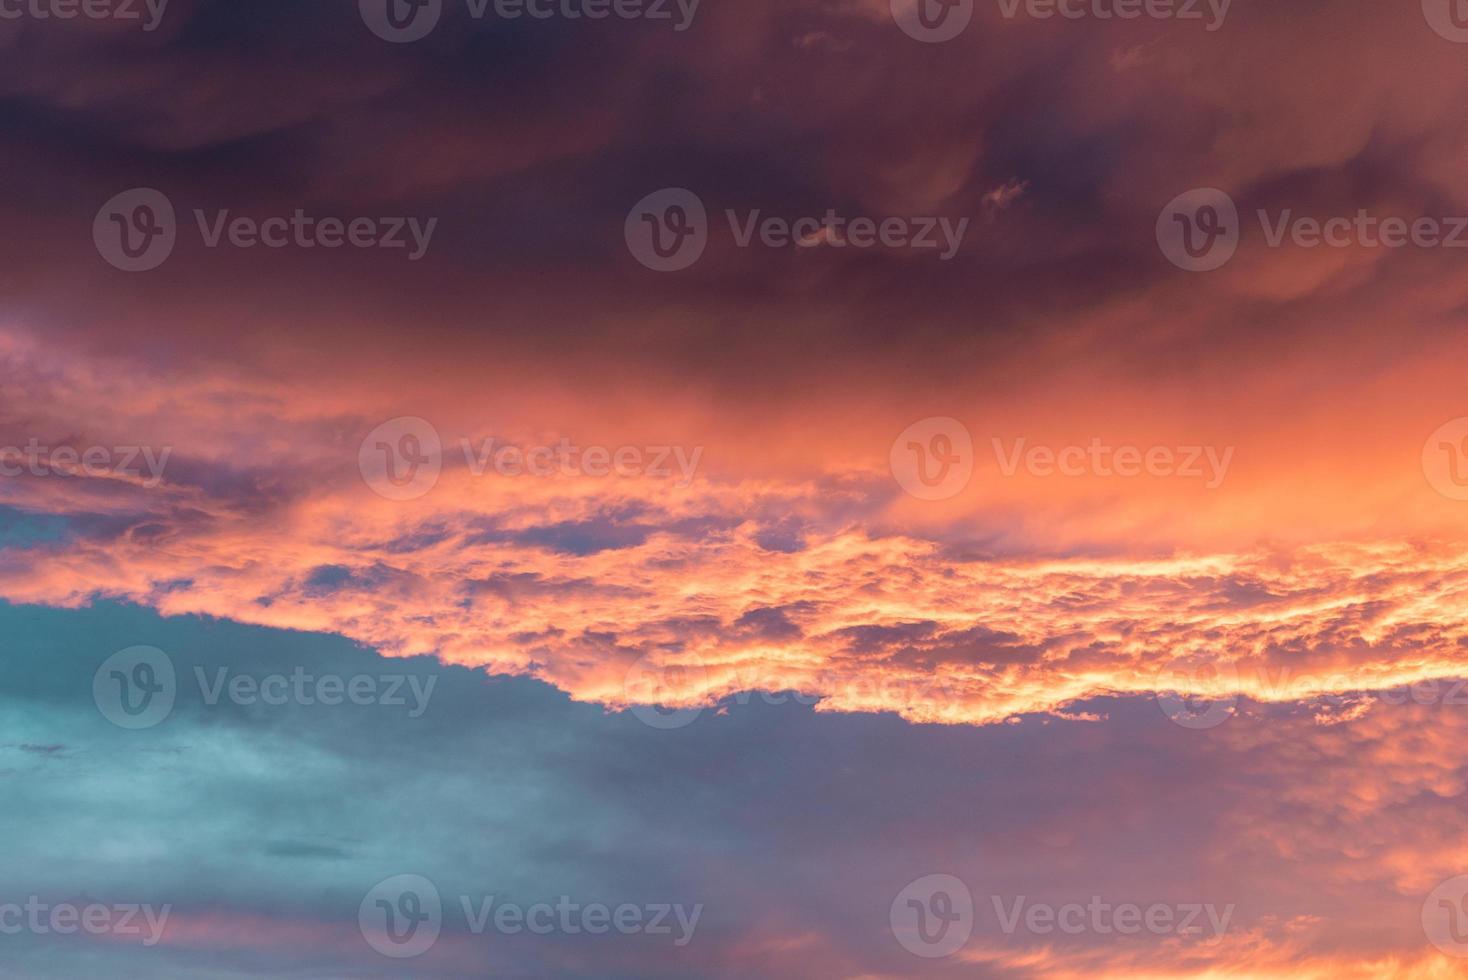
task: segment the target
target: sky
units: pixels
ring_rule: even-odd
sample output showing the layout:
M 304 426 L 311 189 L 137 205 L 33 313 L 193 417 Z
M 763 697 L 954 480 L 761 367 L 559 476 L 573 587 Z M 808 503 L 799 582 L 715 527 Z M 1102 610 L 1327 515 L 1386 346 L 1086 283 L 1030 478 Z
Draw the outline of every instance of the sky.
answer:
M 1468 976 L 1468 766 L 1455 737 L 1468 727 L 1468 418 L 1467 249 L 1468 4 L 1230 0 L 0 0 L 0 550 L 0 823 L 10 843 L 0 882 L 0 978 L 160 977 L 1442 978 Z

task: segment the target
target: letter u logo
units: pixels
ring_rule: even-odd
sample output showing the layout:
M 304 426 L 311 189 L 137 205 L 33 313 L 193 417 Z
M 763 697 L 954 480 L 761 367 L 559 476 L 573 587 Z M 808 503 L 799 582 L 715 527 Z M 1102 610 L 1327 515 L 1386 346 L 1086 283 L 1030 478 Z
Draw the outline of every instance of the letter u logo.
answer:
M 378 441 L 375 446 L 384 456 L 384 474 L 391 485 L 395 487 L 405 487 L 412 483 L 417 477 L 420 465 L 429 462 L 429 457 L 423 453 L 420 439 L 413 433 L 405 433 L 399 439 L 396 447 L 386 441 Z M 403 469 L 398 468 L 400 461 L 404 464 Z
M 672 257 L 680 251 L 685 241 L 696 232 L 685 208 L 680 205 L 672 205 L 666 209 L 661 219 L 651 212 L 645 212 L 641 215 L 642 221 L 648 225 L 653 251 L 660 258 L 666 259 Z M 663 233 L 665 229 L 671 234 L 671 244 L 665 241 Z
M 1180 213 L 1173 216 L 1182 228 L 1183 239 L 1182 244 L 1188 256 L 1195 259 L 1201 259 L 1210 253 L 1218 239 L 1226 232 L 1217 209 L 1212 205 L 1204 205 L 1198 209 L 1194 216 Z
M 1468 472 L 1464 472 L 1464 465 L 1468 460 L 1468 436 L 1465 436 L 1458 444 L 1448 441 L 1439 442 L 1439 448 L 1446 456 L 1448 471 L 1448 476 L 1454 485 L 1461 487 L 1468 487 Z
M 954 8 L 958 6 L 961 0 L 918 0 L 917 15 L 921 25 L 930 30 L 941 28 Z
M 427 922 L 428 916 L 423 910 L 421 897 L 413 892 L 405 892 L 399 898 L 396 906 L 386 899 L 377 899 L 376 906 L 384 911 L 385 931 L 388 938 L 393 944 L 402 945 L 411 941 L 422 923 Z M 398 921 L 400 915 L 406 927 L 400 929 Z
M 1453 942 L 1460 944 L 1468 944 L 1468 931 L 1463 922 L 1463 900 L 1452 901 L 1446 898 L 1438 898 L 1438 907 L 1447 912 L 1448 932 Z
M 411 26 L 421 11 L 429 5 L 430 0 L 387 0 L 386 14 L 388 22 L 394 29 L 404 30 Z
M 116 211 L 108 215 L 109 219 L 118 229 L 119 244 L 125 256 L 132 259 L 141 258 L 149 250 L 155 239 L 166 232 L 151 205 L 142 204 L 134 208 L 129 216 Z M 135 241 L 133 235 L 135 230 L 141 241 Z
M 952 466 L 960 461 L 959 455 L 953 451 L 952 440 L 947 434 L 938 433 L 933 435 L 926 447 L 920 442 L 908 441 L 907 448 L 914 453 L 917 461 L 917 477 L 923 485 L 929 487 L 937 487 L 948 478 Z M 936 466 L 936 472 L 930 471 L 929 460 Z
M 109 672 L 110 677 L 117 682 L 119 691 L 119 705 L 127 715 L 135 717 L 147 711 L 156 695 L 164 690 L 163 686 L 157 682 L 155 670 L 152 664 L 145 662 L 134 665 L 131 675 L 119 670 L 113 670 Z M 132 694 L 135 687 L 140 699 L 135 703 Z
M 918 934 L 923 943 L 933 945 L 941 943 L 946 936 L 951 926 L 959 920 L 960 916 L 954 909 L 953 898 L 947 892 L 939 891 L 934 893 L 926 903 L 916 898 L 909 899 L 907 905 L 916 912 Z

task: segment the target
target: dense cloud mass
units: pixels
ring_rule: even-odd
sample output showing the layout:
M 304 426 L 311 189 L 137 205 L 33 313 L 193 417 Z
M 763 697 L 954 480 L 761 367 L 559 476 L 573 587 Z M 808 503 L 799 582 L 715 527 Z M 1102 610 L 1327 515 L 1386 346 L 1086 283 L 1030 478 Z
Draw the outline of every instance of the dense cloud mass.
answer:
M 956 0 L 967 26 L 925 44 L 932 0 L 615 0 L 525 0 L 429 0 L 401 27 L 399 0 L 152 0 L 67 18 L 59 0 L 0 3 L 0 594 L 9 680 L 0 686 L 0 817 L 19 856 L 0 904 L 0 976 L 246 977 L 434 976 L 983 977 L 1454 977 L 1463 961 L 1426 925 L 1442 884 L 1467 871 L 1457 742 L 1468 663 L 1468 410 L 1465 406 L 1468 44 L 1451 3 Z M 251 673 L 431 673 L 439 687 L 422 715 L 199 703 L 194 668 Z M 458 897 L 705 905 L 693 940 L 474 934 Z M 6 933 L 8 900 L 172 903 L 158 944 Z M 403 873 L 433 879 L 450 908 L 433 949 L 402 962 L 366 944 L 357 909 L 375 883 Z M 1226 928 L 1111 932 L 1001 927 L 1027 905 L 1092 899 L 1233 907 Z M 180 701 L 164 724 L 132 732 L 101 717 L 92 687 L 155 677 L 98 665 L 137 644 L 163 649 L 178 669 Z M 931 873 L 957 877 L 973 891 L 973 937 L 945 956 L 912 955 L 897 921 L 906 886 Z M 1229 252 L 1190 248 L 1222 208 Z M 678 221 L 702 213 L 695 256 Z
M 912 720 L 984 723 L 1109 692 L 1244 693 L 1267 700 L 1388 687 L 1459 671 L 1467 644 L 1468 555 L 1447 537 L 1371 536 L 1288 546 L 1262 539 L 1236 551 L 1126 546 L 1109 519 L 1095 529 L 1105 544 L 1027 538 L 987 508 L 990 484 L 1055 482 L 1001 472 L 1006 453 L 976 477 L 975 514 L 922 520 L 881 459 L 854 457 L 782 476 L 742 479 L 713 465 L 719 446 L 613 441 L 591 471 L 591 446 L 536 430 L 454 435 L 422 421 L 439 445 L 436 481 L 410 499 L 385 499 L 368 423 L 319 405 L 286 406 L 287 392 L 216 386 L 217 409 L 196 382 L 181 392 L 127 375 L 109 379 L 99 362 L 61 363 L 16 339 L 9 364 L 36 445 L 15 444 L 6 521 L 28 536 L 0 577 L 10 599 L 73 606 L 103 596 L 141 602 L 167 613 L 204 613 L 264 625 L 335 632 L 399 655 L 433 654 L 451 662 L 540 677 L 582 699 L 616 706 L 645 700 L 691 705 L 743 690 L 803 690 L 834 710 L 893 710 Z M 1126 479 L 1142 496 L 1165 482 L 1196 484 L 1158 496 L 1227 494 L 1229 485 L 1145 474 Z M 1136 506 L 1134 498 L 1067 488 L 1058 511 Z M 84 445 L 106 450 L 89 472 L 78 452 L 57 462 L 58 451 Z M 388 444 L 417 427 L 416 423 L 389 423 Z M 78 431 L 66 419 L 102 419 Z
M 14 849 L 7 893 L 44 900 L 170 907 L 156 942 L 6 936 L 7 966 L 25 977 L 69 977 L 98 968 L 118 977 L 403 976 L 403 963 L 377 955 L 358 932 L 358 904 L 380 880 L 411 873 L 433 881 L 444 902 L 443 931 L 430 951 L 411 961 L 414 976 L 917 976 L 1017 978 L 1110 976 L 1435 977 L 1456 975 L 1424 948 L 1418 914 L 1426 894 L 1464 865 L 1462 708 L 1388 693 L 1347 716 L 1339 704 L 1248 704 L 1220 727 L 1190 731 L 1173 723 L 1149 696 L 1097 698 L 1083 704 L 1089 719 L 1027 715 L 1001 726 L 913 726 L 886 714 L 820 714 L 788 697 L 734 698 L 674 730 L 572 702 L 536 681 L 491 676 L 424 658 L 386 659 L 340 640 L 106 605 L 80 612 L 4 608 L 0 620 L 13 642 L 0 722 L 0 772 L 13 805 L 0 818 Z M 578 903 L 703 906 L 694 933 L 608 935 L 475 931 L 461 901 L 534 904 L 564 897 Z M 922 961 L 906 953 L 889 932 L 889 904 L 910 881 L 934 872 L 961 879 L 975 896 L 973 935 L 953 959 Z M 168 657 L 179 678 L 173 710 L 155 726 L 120 732 L 91 700 L 92 674 L 117 648 L 147 643 Z M 1071 933 L 1009 925 L 1021 904 L 1088 905 L 1176 906 L 1209 905 L 1228 927 L 1219 935 L 1204 914 L 1194 934 Z M 221 678 L 288 676 L 302 667 L 312 678 L 407 675 L 429 698 L 355 705 L 208 698 Z

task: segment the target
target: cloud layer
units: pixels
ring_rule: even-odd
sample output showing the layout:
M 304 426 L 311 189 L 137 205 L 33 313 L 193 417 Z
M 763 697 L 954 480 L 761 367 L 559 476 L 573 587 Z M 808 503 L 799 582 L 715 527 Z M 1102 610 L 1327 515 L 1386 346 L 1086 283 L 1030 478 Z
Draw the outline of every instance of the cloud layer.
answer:
M 1180 728 L 1143 695 L 1092 699 L 1081 707 L 1102 721 L 1027 715 L 1000 726 L 913 726 L 887 715 L 817 713 L 793 700 L 733 699 L 674 731 L 570 701 L 545 685 L 435 663 L 381 657 L 340 640 L 103 604 L 85 612 L 6 607 L 0 613 L 10 644 L 0 728 L 0 774 L 11 802 L 0 822 L 15 848 L 4 899 L 170 906 L 158 944 L 125 936 L 6 935 L 7 963 L 29 977 L 69 976 L 102 962 L 113 976 L 401 976 L 406 962 L 415 975 L 952 977 L 1457 976 L 1456 967 L 1423 939 L 1420 910 L 1434 887 L 1464 869 L 1460 706 L 1380 697 L 1351 721 L 1325 725 L 1310 707 L 1246 702 L 1228 723 L 1203 732 Z M 669 936 L 474 933 L 460 899 L 529 905 L 563 896 L 582 904 L 703 904 L 701 921 L 682 947 Z M 436 678 L 426 710 L 413 718 L 405 705 L 209 700 L 195 677 L 288 675 L 301 668 L 313 676 Z M 377 883 L 402 873 L 428 877 L 445 899 L 443 934 L 428 952 L 405 962 L 378 955 L 358 930 L 358 905 Z M 1015 905 L 1088 903 L 1230 907 L 1223 934 L 1126 934 L 1004 926 Z M 92 698 L 92 675 L 117 647 L 150 644 L 169 657 L 180 678 L 172 711 L 155 726 L 126 732 L 107 721 Z M 974 895 L 973 935 L 951 959 L 927 960 L 908 953 L 892 930 L 890 905 L 908 883 L 935 872 L 957 877 Z
M 1468 212 L 1463 53 L 1427 4 L 1231 3 L 1208 18 L 1034 17 L 1031 4 L 973 3 L 970 26 L 943 44 L 914 41 L 882 0 L 703 0 L 686 31 L 652 20 L 503 17 L 447 0 L 431 35 L 402 45 L 376 38 L 353 4 L 171 0 L 152 31 L 120 20 L 0 19 L 0 564 L 0 634 L 7 638 L 0 749 L 10 900 L 170 903 L 174 912 L 158 946 L 1 934 L 0 975 L 125 977 L 401 976 L 358 929 L 362 897 L 390 875 L 425 875 L 448 897 L 704 904 L 696 938 L 473 935 L 458 918 L 412 970 L 425 976 L 1444 977 L 1464 975 L 1422 932 L 1439 886 L 1465 871 L 1459 731 L 1468 640 L 1468 413 L 1462 393 L 1468 283 L 1452 246 L 1312 245 L 1274 230 L 1359 216 L 1453 223 Z M 99 663 L 140 643 L 164 649 L 180 672 L 431 674 L 440 684 L 426 713 L 181 699 L 159 727 L 126 733 L 101 718 L 90 694 Z M 1005 931 L 999 909 L 1091 900 L 1232 908 L 1222 937 Z M 974 935 L 947 959 L 911 956 L 891 920 L 902 889 L 931 873 L 960 879 L 975 898 Z M 682 272 L 653 272 L 626 240 L 636 203 L 671 187 L 691 192 L 710 217 L 702 256 Z M 1237 207 L 1237 250 L 1218 270 L 1190 274 L 1158 240 L 1169 200 L 1214 187 Z M 106 201 L 153 187 L 178 215 L 174 249 L 155 269 L 124 273 L 108 259 Z M 432 227 L 421 248 L 242 245 L 228 223 L 294 220 Z M 830 215 L 967 229 L 951 257 L 819 230 L 775 246 L 738 229 Z M 929 463 L 967 476 L 931 494 Z M 1124 450 L 1149 469 L 1120 473 Z

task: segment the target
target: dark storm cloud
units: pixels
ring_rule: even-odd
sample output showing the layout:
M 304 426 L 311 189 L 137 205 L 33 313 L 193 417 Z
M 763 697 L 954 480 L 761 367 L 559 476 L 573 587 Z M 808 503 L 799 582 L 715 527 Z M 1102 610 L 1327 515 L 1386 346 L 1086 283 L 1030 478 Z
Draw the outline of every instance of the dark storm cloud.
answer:
M 1415 119 L 1346 153 L 1347 132 L 1371 124 L 1366 106 L 1300 132 L 1296 151 L 1250 148 L 1223 164 L 1205 150 L 1240 138 L 1228 118 L 1253 96 L 1219 92 L 1235 71 L 1223 54 L 1266 50 L 1284 14 L 1240 9 L 1218 35 L 1160 23 L 1015 24 L 984 8 L 963 38 L 938 47 L 912 43 L 875 4 L 703 3 L 693 28 L 680 33 L 647 22 L 472 19 L 454 2 L 435 33 L 414 45 L 387 45 L 367 31 L 352 4 L 174 2 L 162 29 L 149 35 L 56 23 L 3 25 L 8 67 L 0 72 L 14 192 L 2 199 L 12 304 L 36 322 L 114 349 L 124 324 L 137 354 L 173 363 L 279 331 L 283 313 L 321 349 L 406 328 L 463 349 L 483 349 L 487 323 L 502 361 L 554 350 L 570 364 L 615 353 L 640 337 L 638 356 L 698 372 L 736 391 L 783 387 L 822 356 L 855 363 L 900 347 L 930 377 L 961 378 L 1017 340 L 1176 278 L 1157 253 L 1150 226 L 1165 199 L 1226 165 L 1242 210 L 1279 203 L 1324 210 L 1388 204 L 1387 188 L 1448 206 L 1432 154 L 1395 152 L 1432 127 Z M 735 248 L 723 210 L 791 218 L 807 214 L 968 216 L 974 224 L 951 263 L 881 250 Z M 316 216 L 437 216 L 433 246 L 418 264 L 388 250 L 203 249 L 192 208 L 260 218 L 301 208 Z M 630 204 L 661 186 L 687 186 L 704 197 L 714 217 L 709 254 L 684 277 L 651 277 L 627 256 L 620 234 Z M 182 221 L 177 255 L 149 277 L 121 277 L 97 260 L 87 233 L 98 205 L 131 186 L 158 186 L 174 199 Z M 1371 16 L 1393 59 L 1427 33 L 1416 13 Z M 1204 335 L 1201 323 L 1147 356 L 1188 357 L 1182 343 L 1231 348 L 1240 337 Z M 767 361 L 747 323 L 781 320 L 781 358 Z M 1310 112 L 1316 93 L 1282 85 L 1283 119 Z M 1333 15 L 1319 7 L 1286 27 L 1304 37 Z M 1332 33 L 1333 57 L 1348 63 L 1364 40 Z M 1440 70 L 1448 53 L 1424 42 L 1418 57 Z M 840 41 L 833 47 L 797 43 L 815 33 Z

